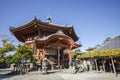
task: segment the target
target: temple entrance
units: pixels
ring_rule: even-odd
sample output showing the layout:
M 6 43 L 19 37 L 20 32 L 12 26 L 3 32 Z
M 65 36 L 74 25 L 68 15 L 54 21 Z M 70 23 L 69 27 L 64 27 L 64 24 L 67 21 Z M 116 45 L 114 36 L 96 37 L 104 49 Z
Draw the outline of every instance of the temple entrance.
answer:
M 68 62 L 69 64 L 69 60 L 68 53 L 64 53 L 64 48 L 56 46 L 50 46 L 46 48 L 45 57 L 47 59 L 47 63 L 48 69 L 54 69 L 67 68 L 69 67 Z M 37 60 L 39 61 L 42 66 L 42 58 L 38 58 Z M 41 53 L 40 52 L 40 54 L 41 54 Z

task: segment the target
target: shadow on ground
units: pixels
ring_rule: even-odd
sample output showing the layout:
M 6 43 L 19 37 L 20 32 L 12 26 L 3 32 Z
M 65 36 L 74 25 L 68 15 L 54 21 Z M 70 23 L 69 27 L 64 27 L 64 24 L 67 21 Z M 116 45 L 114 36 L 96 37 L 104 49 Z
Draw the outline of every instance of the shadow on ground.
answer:
M 5 78 L 9 78 L 20 74 L 19 72 L 11 72 L 13 71 L 3 74 L 0 74 L 0 80 Z

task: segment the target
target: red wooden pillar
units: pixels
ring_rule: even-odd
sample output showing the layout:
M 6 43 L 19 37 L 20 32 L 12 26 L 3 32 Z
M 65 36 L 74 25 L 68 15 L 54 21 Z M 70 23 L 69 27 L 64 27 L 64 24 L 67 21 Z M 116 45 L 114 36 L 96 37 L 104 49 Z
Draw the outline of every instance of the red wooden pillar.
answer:
M 46 46 L 45 44 L 42 50 L 42 66 L 43 66 L 45 59 L 46 49 L 45 51 Z
M 64 64 L 64 56 L 65 56 L 63 52 L 62 59 L 62 67 Z
M 72 62 L 72 49 L 71 51 L 72 47 L 73 46 L 70 46 L 68 55 L 69 59 L 69 64 Z M 70 66 L 71 65 L 69 65 L 69 66 Z
M 42 51 L 42 67 L 44 63 L 45 53 L 44 48 Z
M 58 66 L 60 66 L 60 47 L 58 47 Z
M 72 62 L 72 55 L 71 50 L 69 54 L 68 53 L 69 59 L 69 63 Z
M 36 53 L 39 63 L 41 58 L 40 53 L 40 49 L 37 49 L 37 53 Z

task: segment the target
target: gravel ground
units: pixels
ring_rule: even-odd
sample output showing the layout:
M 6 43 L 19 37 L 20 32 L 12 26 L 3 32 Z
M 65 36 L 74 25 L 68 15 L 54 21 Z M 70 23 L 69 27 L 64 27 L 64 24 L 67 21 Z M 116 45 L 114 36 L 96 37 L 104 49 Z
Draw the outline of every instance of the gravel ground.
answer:
M 27 73 L 29 74 L 21 75 L 17 74 L 19 75 L 4 75 L 8 72 L 6 71 L 7 72 L 3 71 L 5 72 L 0 72 L 0 80 L 120 80 L 120 75 L 119 73 L 116 77 L 116 75 L 112 73 L 108 73 L 102 72 L 100 73 L 99 71 L 99 73 L 94 71 L 88 72 L 84 72 L 75 74 L 71 74 L 66 71 L 67 70 L 63 70 L 59 72 L 57 71 L 50 72 L 49 70 L 49 74 L 44 74 L 44 75 L 42 74 L 38 71 L 34 71 Z
M 117 77 L 115 74 L 111 73 L 103 73 L 89 72 L 84 72 L 86 73 L 72 74 L 57 74 L 65 80 L 120 80 L 120 73 Z
M 65 80 L 63 79 L 59 76 L 55 74 L 46 75 L 42 75 L 38 74 L 40 75 L 36 74 L 34 75 L 22 75 L 14 76 L 7 78 L 1 78 L 1 80 Z

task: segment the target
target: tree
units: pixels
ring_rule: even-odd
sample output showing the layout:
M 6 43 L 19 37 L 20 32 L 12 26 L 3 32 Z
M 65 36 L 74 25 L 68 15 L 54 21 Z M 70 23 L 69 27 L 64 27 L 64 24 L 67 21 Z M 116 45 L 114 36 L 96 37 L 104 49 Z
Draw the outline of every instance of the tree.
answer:
M 11 61 L 13 57 L 14 56 L 11 55 L 7 56 L 5 61 L 7 64 L 11 64 Z
M 90 48 L 86 49 L 86 51 L 91 51 L 96 49 L 96 47 L 91 48 L 93 47 L 88 47 Z
M 77 49 L 73 51 L 73 57 L 74 59 L 77 58 L 78 54 L 79 55 L 81 51 L 80 49 Z
M 26 58 L 27 61 L 28 59 L 32 62 L 36 61 L 35 60 L 33 56 L 33 51 L 31 47 L 26 45 L 21 46 L 23 45 L 19 45 L 17 49 L 16 48 L 16 53 L 14 54 L 11 62 L 16 63 L 17 63 L 21 62 L 22 58 Z
M 120 34 L 119 36 L 114 37 L 116 38 L 120 38 Z
M 105 44 L 111 40 L 110 36 L 109 38 L 108 36 L 103 42 L 102 44 Z
M 5 62 L 6 57 L 6 53 L 11 51 L 15 50 L 15 48 L 13 44 L 12 43 L 8 43 L 9 39 L 5 38 L 4 38 L 1 40 L 3 44 L 1 48 L 0 46 L 0 60 L 1 64 L 3 62 Z
M 102 45 L 98 44 L 95 46 L 96 49 L 100 47 Z

